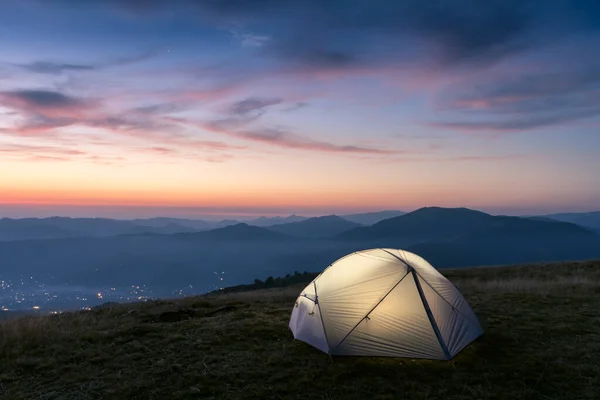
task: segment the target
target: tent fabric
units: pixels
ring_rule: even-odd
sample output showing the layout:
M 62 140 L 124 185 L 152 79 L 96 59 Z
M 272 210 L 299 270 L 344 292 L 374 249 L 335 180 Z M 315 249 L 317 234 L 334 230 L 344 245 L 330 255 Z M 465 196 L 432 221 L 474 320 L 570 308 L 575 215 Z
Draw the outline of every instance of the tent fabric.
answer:
M 455 286 L 424 259 L 408 251 L 389 249 L 371 249 L 353 253 L 334 262 L 310 283 L 300 294 L 292 311 L 289 326 L 295 338 L 309 344 L 330 355 L 403 357 L 449 360 L 484 332 L 477 318 L 464 298 Z

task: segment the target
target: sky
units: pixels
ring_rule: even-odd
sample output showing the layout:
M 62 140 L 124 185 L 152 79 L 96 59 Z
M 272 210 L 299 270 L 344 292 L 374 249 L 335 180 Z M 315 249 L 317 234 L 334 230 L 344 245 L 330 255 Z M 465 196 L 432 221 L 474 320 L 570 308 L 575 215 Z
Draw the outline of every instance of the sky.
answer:
M 595 1 L 477 0 L 134 0 L 91 2 L 68 0 L 3 0 L 0 4 L 0 217 L 67 215 L 117 217 L 172 216 L 187 217 L 346 213 L 388 209 L 413 210 L 423 206 L 468 207 L 499 214 L 535 214 L 600 210 L 600 3 Z

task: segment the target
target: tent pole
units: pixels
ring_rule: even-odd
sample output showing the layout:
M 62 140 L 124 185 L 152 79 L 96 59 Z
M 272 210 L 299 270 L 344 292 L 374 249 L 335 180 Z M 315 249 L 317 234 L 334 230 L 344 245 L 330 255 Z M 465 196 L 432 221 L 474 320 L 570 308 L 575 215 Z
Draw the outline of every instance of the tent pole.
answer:
M 411 271 L 420 297 L 432 327 L 440 345 L 441 346 L 447 360 L 451 360 L 452 357 L 442 337 L 437 324 L 434 318 L 430 308 L 427 300 L 424 294 L 419 280 L 413 268 Z

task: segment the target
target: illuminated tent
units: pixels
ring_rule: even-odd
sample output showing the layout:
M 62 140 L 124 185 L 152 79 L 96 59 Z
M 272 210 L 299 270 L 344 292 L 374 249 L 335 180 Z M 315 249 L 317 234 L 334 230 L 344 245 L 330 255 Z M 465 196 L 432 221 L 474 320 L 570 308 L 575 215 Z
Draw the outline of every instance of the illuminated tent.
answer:
M 303 341 L 330 355 L 359 356 L 379 356 L 449 360 L 483 333 L 477 318 L 457 288 L 424 259 L 408 251 L 387 249 L 372 249 L 354 253 L 337 260 L 312 281 L 300 294 L 293 309 L 289 325 L 296 339 Z

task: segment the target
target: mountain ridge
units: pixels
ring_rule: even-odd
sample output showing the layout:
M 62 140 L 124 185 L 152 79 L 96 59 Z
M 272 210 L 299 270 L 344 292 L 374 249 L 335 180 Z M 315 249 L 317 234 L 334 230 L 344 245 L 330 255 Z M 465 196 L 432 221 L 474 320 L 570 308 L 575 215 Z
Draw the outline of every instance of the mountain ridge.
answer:
M 276 225 L 268 227 L 267 229 L 277 232 L 283 233 L 292 236 L 304 238 L 319 238 L 321 239 L 335 236 L 341 233 L 357 227 L 360 225 L 335 215 L 328 215 L 330 216 L 325 216 L 309 218 L 302 221 Z

